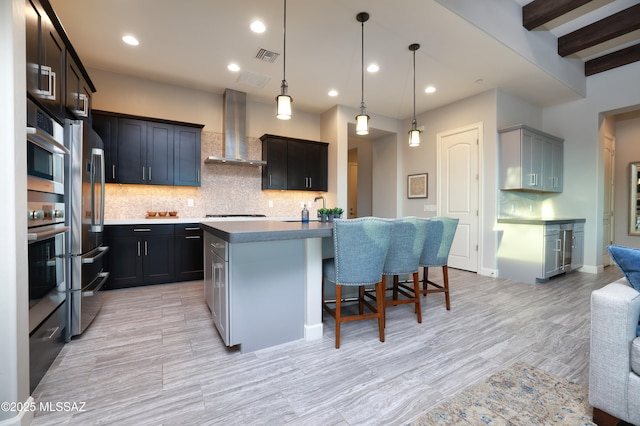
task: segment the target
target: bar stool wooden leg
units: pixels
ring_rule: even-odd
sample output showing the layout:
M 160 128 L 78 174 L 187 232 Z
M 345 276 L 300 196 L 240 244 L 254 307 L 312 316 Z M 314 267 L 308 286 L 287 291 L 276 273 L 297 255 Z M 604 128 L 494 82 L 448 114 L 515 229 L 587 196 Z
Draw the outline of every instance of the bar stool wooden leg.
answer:
M 415 312 L 417 316 L 417 320 L 419 324 L 422 322 L 421 312 L 420 293 L 420 288 L 419 281 L 418 272 L 414 272 L 413 275 L 414 288 L 415 304 Z
M 443 273 L 443 279 L 444 285 L 443 287 L 445 295 L 446 305 L 446 309 L 450 311 L 450 297 L 449 292 L 448 273 L 448 269 L 447 265 L 443 265 L 442 267 Z
M 378 322 L 380 341 L 383 342 L 385 341 L 384 331 L 385 325 L 385 320 L 384 316 L 385 312 L 384 307 L 385 304 L 384 297 L 386 291 L 384 285 L 384 275 L 383 280 L 376 284 L 377 303 L 378 317 Z

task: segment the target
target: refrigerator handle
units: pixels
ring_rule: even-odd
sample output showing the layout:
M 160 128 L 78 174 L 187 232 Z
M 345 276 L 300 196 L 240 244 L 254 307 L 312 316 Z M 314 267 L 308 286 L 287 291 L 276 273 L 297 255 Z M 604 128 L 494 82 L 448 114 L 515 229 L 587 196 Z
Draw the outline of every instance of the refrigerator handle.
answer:
M 92 232 L 103 232 L 104 228 L 105 194 L 105 170 L 104 153 L 103 149 L 97 148 L 92 149 L 91 193 L 92 215 L 91 213 L 92 221 Z M 97 180 L 100 184 L 100 194 L 98 223 L 96 223 L 95 200 L 95 186 Z M 96 158 L 100 163 L 100 167 L 96 169 Z M 95 176 L 97 171 L 100 176 Z

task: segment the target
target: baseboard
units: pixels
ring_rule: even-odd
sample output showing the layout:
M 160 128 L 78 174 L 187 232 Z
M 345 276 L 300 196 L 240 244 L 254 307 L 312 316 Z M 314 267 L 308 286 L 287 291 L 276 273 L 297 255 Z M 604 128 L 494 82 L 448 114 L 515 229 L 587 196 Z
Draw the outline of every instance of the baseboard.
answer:
M 30 425 L 33 421 L 34 417 L 34 410 L 28 409 L 35 406 L 35 401 L 30 395 L 27 400 L 23 403 L 17 403 L 22 405 L 23 409 L 15 416 L 11 418 L 0 421 L 0 426 L 26 426 Z
M 318 324 L 310 325 L 304 324 L 304 336 L 306 341 L 322 339 L 323 335 L 323 324 L 322 323 Z
M 480 268 L 482 269 L 478 272 L 479 275 L 492 277 L 496 277 L 498 276 L 498 272 L 497 269 L 484 268 Z

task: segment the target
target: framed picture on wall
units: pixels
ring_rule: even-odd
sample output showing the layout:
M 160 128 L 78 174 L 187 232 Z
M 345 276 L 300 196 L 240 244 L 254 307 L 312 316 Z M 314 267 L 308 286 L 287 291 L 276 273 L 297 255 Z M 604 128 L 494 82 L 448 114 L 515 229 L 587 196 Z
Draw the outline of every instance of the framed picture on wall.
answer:
M 420 174 L 408 175 L 407 190 L 407 197 L 411 199 L 412 198 L 428 198 L 428 175 L 429 174 L 425 173 Z

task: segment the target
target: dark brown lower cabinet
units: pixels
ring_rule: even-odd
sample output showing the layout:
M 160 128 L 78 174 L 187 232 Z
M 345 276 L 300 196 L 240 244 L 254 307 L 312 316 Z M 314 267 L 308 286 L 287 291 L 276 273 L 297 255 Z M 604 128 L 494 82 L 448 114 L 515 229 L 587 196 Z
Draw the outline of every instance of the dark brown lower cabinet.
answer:
M 111 273 L 106 285 L 106 289 L 116 289 L 144 285 L 176 282 L 176 256 L 174 232 L 174 225 L 148 225 L 113 225 L 105 226 L 105 240 L 109 248 L 106 256 L 105 269 Z
M 183 281 L 202 280 L 204 275 L 203 240 L 203 232 L 198 224 L 180 224 L 175 226 L 175 234 L 174 239 L 175 243 L 176 281 Z

